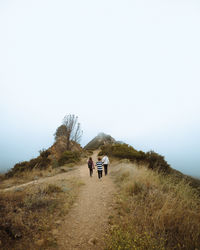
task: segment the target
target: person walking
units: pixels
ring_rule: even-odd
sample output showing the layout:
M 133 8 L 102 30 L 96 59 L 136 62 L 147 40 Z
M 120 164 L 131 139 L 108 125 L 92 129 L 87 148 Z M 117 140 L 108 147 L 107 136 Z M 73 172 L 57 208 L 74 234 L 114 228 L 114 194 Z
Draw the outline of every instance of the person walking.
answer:
M 93 174 L 93 172 L 94 167 L 95 169 L 94 164 L 91 156 L 88 161 L 88 165 L 90 176 L 91 178 Z
M 105 176 L 106 176 L 108 172 L 108 168 L 109 160 L 108 155 L 107 157 L 106 153 L 102 160 L 103 163 Z
M 98 161 L 96 163 L 98 174 L 98 178 L 101 179 L 102 178 L 103 164 L 100 157 L 98 157 Z

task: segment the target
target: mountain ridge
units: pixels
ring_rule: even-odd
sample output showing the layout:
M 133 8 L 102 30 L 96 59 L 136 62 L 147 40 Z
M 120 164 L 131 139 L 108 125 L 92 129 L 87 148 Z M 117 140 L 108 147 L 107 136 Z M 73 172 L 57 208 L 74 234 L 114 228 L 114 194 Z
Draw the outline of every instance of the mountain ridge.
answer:
M 84 148 L 84 149 L 89 150 L 94 150 L 98 149 L 102 146 L 106 144 L 114 144 L 118 142 L 111 136 L 102 132 L 100 132 L 100 133 L 89 142 L 88 142 Z

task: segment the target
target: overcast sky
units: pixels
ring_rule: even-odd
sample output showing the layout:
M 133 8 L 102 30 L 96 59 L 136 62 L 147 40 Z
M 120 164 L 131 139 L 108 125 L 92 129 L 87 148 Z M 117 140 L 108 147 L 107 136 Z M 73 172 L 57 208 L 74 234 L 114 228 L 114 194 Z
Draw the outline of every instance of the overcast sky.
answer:
M 84 132 L 82 142 L 83 146 L 98 133 L 102 131 L 145 151 L 152 149 L 159 153 L 163 154 L 172 166 L 186 173 L 200 175 L 200 76 L 200 2 L 193 0 L 120 0 L 83 1 L 79 0 L 68 1 L 64 0 L 9 0 L 0 0 L 0 111 L 1 115 L 0 132 L 0 168 L 9 167 L 17 161 L 27 160 L 38 155 L 39 149 L 49 147 L 53 142 L 53 134 L 65 115 L 69 113 L 78 115 Z

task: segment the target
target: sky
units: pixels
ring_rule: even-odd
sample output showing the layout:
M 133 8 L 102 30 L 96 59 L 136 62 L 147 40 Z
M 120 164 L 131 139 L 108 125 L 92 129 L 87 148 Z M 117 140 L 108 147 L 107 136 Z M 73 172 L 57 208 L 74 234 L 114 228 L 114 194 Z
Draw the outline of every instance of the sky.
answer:
M 53 0 L 25 0 L 11 1 L 0 0 L 0 114 L 1 118 L 0 129 L 0 170 L 11 168 L 17 162 L 30 159 L 37 156 L 40 149 L 50 147 L 54 141 L 53 135 L 63 118 L 67 114 L 77 114 L 83 130 L 83 137 L 81 142 L 83 146 L 101 131 L 107 133 L 118 139 L 130 144 L 139 150 L 153 150 L 163 155 L 171 166 L 187 174 L 200 177 L 200 56 L 200 2 L 196 0 L 122 0 L 81 1 Z

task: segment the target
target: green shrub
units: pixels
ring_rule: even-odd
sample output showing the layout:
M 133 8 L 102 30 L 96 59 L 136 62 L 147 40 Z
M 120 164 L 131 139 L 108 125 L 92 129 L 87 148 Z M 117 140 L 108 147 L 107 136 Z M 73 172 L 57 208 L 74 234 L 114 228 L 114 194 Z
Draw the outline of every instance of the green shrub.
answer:
M 51 154 L 50 151 L 46 150 L 47 149 L 43 149 L 39 151 L 40 155 L 42 158 L 46 158 Z
M 154 170 L 158 170 L 158 172 L 163 172 L 168 173 L 170 172 L 170 168 L 169 164 L 165 161 L 164 157 L 158 154 L 153 151 L 150 151 L 146 153 L 146 160 L 149 164 L 148 166 L 149 168 Z
M 136 161 L 138 163 L 146 163 L 149 169 L 156 170 L 159 172 L 170 173 L 171 169 L 169 165 L 165 160 L 164 157 L 152 151 L 146 153 L 142 151 L 138 151 L 131 146 L 127 144 L 115 144 L 113 145 L 105 145 L 101 147 L 101 151 L 99 152 L 99 156 L 106 154 L 110 156 L 115 157 L 119 159 L 128 159 L 132 161 Z
M 65 151 L 62 155 L 58 161 L 59 166 L 61 166 L 68 163 L 74 163 L 79 161 L 80 159 L 80 154 L 79 152 Z
M 15 164 L 13 168 L 5 175 L 7 179 L 8 178 L 13 177 L 15 175 L 21 173 L 25 171 L 30 171 L 34 168 L 44 169 L 47 168 L 51 161 L 48 157 L 50 154 L 51 153 L 47 150 L 44 150 L 40 151 L 40 156 L 39 156 L 36 158 L 34 158 L 29 161 L 25 161 Z
M 56 158 L 55 157 L 52 161 L 52 168 L 56 168 L 60 166 L 59 165 L 58 162 Z

